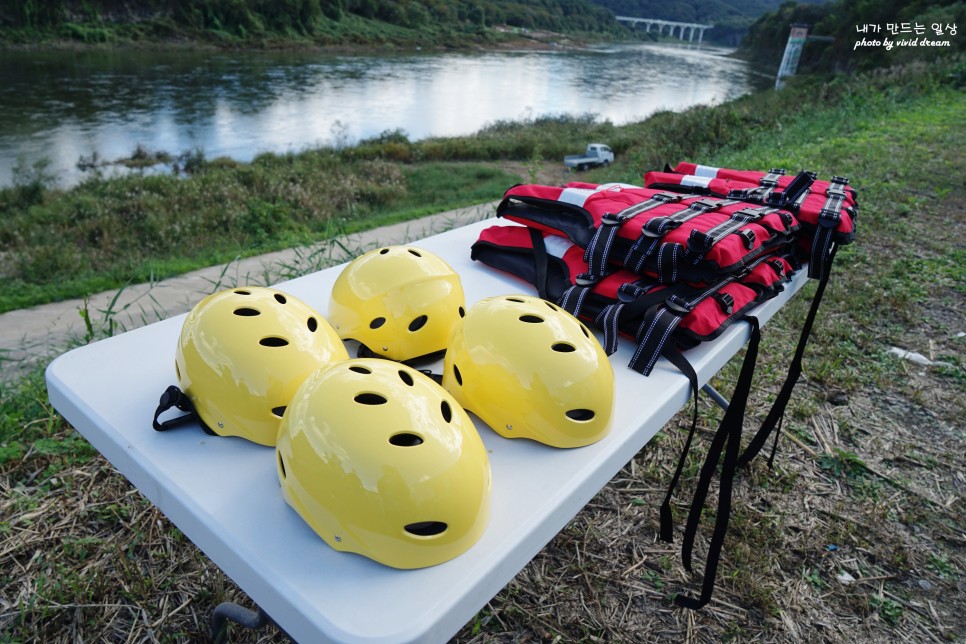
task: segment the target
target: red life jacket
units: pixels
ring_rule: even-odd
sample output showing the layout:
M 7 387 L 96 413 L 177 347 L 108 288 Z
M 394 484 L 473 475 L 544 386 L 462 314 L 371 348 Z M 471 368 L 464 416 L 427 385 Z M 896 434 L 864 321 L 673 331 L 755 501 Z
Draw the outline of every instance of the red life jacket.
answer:
M 787 210 L 770 206 L 753 206 L 740 200 L 686 195 L 623 184 L 570 183 L 565 186 L 519 185 L 508 190 L 497 210 L 498 216 L 541 230 L 566 237 L 585 250 L 589 279 L 601 279 L 616 267 L 622 266 L 636 273 L 654 276 L 664 285 L 680 282 L 710 283 L 727 274 L 739 271 L 760 257 L 788 243 L 799 230 L 798 220 Z
M 667 285 L 620 268 L 597 281 L 584 281 L 588 268 L 582 249 L 563 237 L 533 228 L 514 226 L 494 226 L 483 230 L 471 249 L 471 258 L 513 275 L 535 286 L 539 295 L 604 330 L 606 352 L 614 353 L 618 332 L 635 338 L 639 344 L 630 365 L 647 375 L 659 355 L 665 356 L 688 377 L 694 397 L 698 394 L 697 374 L 679 351 L 716 337 L 736 319 L 749 321 L 751 337 L 731 401 L 709 447 L 690 508 L 682 542 L 682 564 L 691 571 L 692 553 L 705 501 L 718 464 L 722 463 L 714 529 L 707 555 L 702 592 L 698 598 L 679 595 L 675 602 L 690 608 L 701 608 L 711 599 L 721 550 L 730 518 L 732 483 L 741 458 L 739 451 L 745 409 L 752 382 L 760 337 L 757 319 L 745 315 L 750 308 L 780 292 L 796 266 L 793 258 L 774 253 L 758 258 L 739 273 L 721 277 L 718 282 L 703 286 L 681 283 Z M 688 456 L 697 425 L 697 407 L 695 403 L 691 428 L 660 510 L 660 538 L 667 542 L 673 541 L 671 501 Z
M 619 333 L 634 339 L 638 345 L 629 367 L 648 376 L 659 357 L 675 350 L 685 350 L 717 337 L 755 305 L 778 294 L 798 266 L 792 255 L 773 253 L 761 256 L 741 271 L 722 276 L 712 284 L 698 285 L 688 283 L 662 284 L 656 279 L 639 275 L 625 269 L 617 269 L 597 281 L 586 280 L 588 267 L 583 250 L 566 238 L 521 226 L 493 226 L 483 230 L 471 250 L 471 258 L 493 268 L 509 273 L 535 287 L 540 297 L 556 303 L 572 314 L 603 330 L 605 352 L 609 355 L 616 351 Z
M 647 172 L 644 176 L 644 185 L 649 188 L 698 195 L 708 195 L 758 204 L 770 204 L 786 208 L 795 214 L 801 226 L 800 246 L 809 260 L 809 277 L 818 279 L 828 267 L 832 244 L 849 244 L 854 240 L 858 210 L 856 192 L 844 177 L 833 176 L 831 181 L 817 181 L 815 173 L 803 172 L 795 176 L 786 175 L 784 170 L 771 170 L 767 172 L 735 170 L 682 162 L 672 169 L 668 167 L 662 172 Z

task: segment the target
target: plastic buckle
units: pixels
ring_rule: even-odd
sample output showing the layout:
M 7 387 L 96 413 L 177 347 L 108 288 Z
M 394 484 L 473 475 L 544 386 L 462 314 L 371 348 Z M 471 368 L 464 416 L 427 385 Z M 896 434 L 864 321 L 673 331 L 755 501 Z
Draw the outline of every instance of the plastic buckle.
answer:
M 772 268 L 780 279 L 784 280 L 786 276 L 785 265 L 783 262 L 776 258 L 773 259 L 768 262 Z
M 698 210 L 702 212 L 707 212 L 719 209 L 721 206 L 721 201 L 705 198 L 701 198 L 688 205 L 688 209 Z
M 711 250 L 714 241 L 707 235 L 697 230 L 692 230 L 687 242 L 687 250 L 692 253 L 704 254 Z
M 667 232 L 677 227 L 678 226 L 669 226 L 665 228 L 666 225 L 675 223 L 673 221 L 669 221 L 668 217 L 656 217 L 642 224 L 641 231 L 642 236 L 652 238 L 660 238 Z M 652 230 L 655 225 L 658 230 Z
M 764 204 L 771 207 L 782 208 L 785 204 L 785 196 L 783 191 L 773 191 L 768 193 L 763 201 Z
M 827 228 L 834 228 L 838 226 L 841 219 L 841 215 L 838 211 L 822 208 L 819 215 L 817 223 L 820 227 Z
M 676 295 L 673 295 L 665 301 L 666 308 L 671 312 L 682 317 L 690 313 L 692 309 L 688 302 Z
M 165 409 L 170 409 L 173 407 L 186 412 L 191 411 L 190 400 L 177 386 L 171 385 L 162 393 L 159 402 L 159 407 Z
M 583 273 L 575 276 L 575 285 L 582 287 L 587 287 L 595 285 L 597 282 L 597 278 L 589 273 Z
M 664 192 L 658 192 L 651 196 L 650 199 L 660 201 L 664 203 L 670 203 L 680 201 L 684 196 L 679 194 Z
M 740 236 L 743 240 L 745 248 L 748 250 L 752 250 L 756 241 L 756 237 L 753 231 L 749 229 L 745 229 L 737 232 L 736 234 Z
M 606 212 L 601 217 L 601 225 L 606 225 L 610 226 L 617 225 L 621 225 L 627 218 L 619 213 L 614 213 Z
M 729 316 L 733 314 L 734 306 L 734 298 L 729 293 L 721 292 L 717 292 L 714 296 L 724 311 Z
M 642 295 L 648 290 L 639 286 L 641 281 L 624 283 L 618 287 L 617 296 L 618 301 L 626 304 L 634 301 Z

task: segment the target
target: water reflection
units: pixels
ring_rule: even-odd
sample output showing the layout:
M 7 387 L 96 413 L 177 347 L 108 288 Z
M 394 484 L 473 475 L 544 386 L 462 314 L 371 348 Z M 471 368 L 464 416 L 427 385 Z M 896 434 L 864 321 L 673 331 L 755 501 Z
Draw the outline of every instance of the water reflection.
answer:
M 403 129 L 411 139 L 469 134 L 492 122 L 561 114 L 594 114 L 618 124 L 641 119 L 660 109 L 679 110 L 695 104 L 721 102 L 750 91 L 753 79 L 745 63 L 726 58 L 721 51 L 680 46 L 641 45 L 604 47 L 582 52 L 512 52 L 477 54 L 456 53 L 415 55 L 339 56 L 299 53 L 97 52 L 0 53 L 0 185 L 9 185 L 19 157 L 28 163 L 46 157 L 64 185 L 83 176 L 75 167 L 79 158 L 97 153 L 104 160 L 129 156 L 137 146 L 176 155 L 199 148 L 210 158 L 223 155 L 246 161 L 261 152 L 297 151 L 311 146 L 350 143 L 393 129 Z

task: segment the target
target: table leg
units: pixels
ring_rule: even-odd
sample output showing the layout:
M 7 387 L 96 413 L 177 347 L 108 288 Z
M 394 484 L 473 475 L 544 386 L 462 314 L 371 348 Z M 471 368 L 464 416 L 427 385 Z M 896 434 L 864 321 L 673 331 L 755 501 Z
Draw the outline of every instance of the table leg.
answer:
M 729 404 L 728 400 L 709 384 L 705 384 L 702 389 L 716 404 L 724 410 L 727 411 Z
M 210 635 L 212 641 L 216 644 L 224 644 L 228 642 L 228 622 L 234 622 L 244 628 L 256 630 L 262 628 L 269 623 L 274 623 L 267 614 L 259 607 L 255 612 L 232 602 L 223 602 L 214 609 L 211 616 Z

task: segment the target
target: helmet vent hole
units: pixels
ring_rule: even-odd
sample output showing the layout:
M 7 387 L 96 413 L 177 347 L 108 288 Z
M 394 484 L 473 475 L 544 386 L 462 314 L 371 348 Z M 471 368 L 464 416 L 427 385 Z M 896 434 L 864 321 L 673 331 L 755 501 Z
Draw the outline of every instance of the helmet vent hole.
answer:
M 247 317 L 252 317 L 260 315 L 260 311 L 256 309 L 247 307 L 242 307 L 234 310 L 233 313 L 238 316 Z
M 409 331 L 413 332 L 417 331 L 425 326 L 429 318 L 425 315 L 421 315 L 413 320 L 409 325 Z
M 551 348 L 553 351 L 563 353 L 568 353 L 576 351 L 576 347 L 570 343 L 564 342 L 557 342 L 552 345 Z
M 415 536 L 426 537 L 436 536 L 445 532 L 448 528 L 447 523 L 436 521 L 427 521 L 423 522 L 418 522 L 409 524 L 404 527 L 405 531 Z
M 544 322 L 544 319 L 538 316 L 534 315 L 527 314 L 519 317 L 520 321 L 527 323 L 540 323 Z
M 380 250 L 379 253 L 383 255 L 387 254 L 391 251 L 390 250 L 389 248 L 384 248 Z
M 318 328 L 318 322 L 315 317 L 309 317 L 307 321 L 307 327 L 309 331 L 314 333 Z
M 286 469 L 284 464 L 284 460 L 281 453 L 277 453 L 278 457 L 278 462 L 279 470 L 280 474 L 283 479 L 287 477 Z
M 389 438 L 389 443 L 395 446 L 404 447 L 411 447 L 420 445 L 424 442 L 422 438 L 416 434 L 407 432 L 403 432 L 394 435 Z
M 582 331 L 585 336 L 589 338 L 591 337 L 590 333 L 587 328 L 583 325 L 580 325 Z
M 410 248 L 411 249 L 407 249 L 409 253 L 417 257 L 422 257 L 422 256 L 419 252 L 415 250 Z
M 283 294 L 279 293 L 275 293 L 274 295 L 274 299 L 281 304 L 285 304 L 287 303 L 287 299 L 286 298 Z
M 369 368 L 357 365 L 349 366 L 349 370 L 357 373 L 364 374 L 370 374 L 372 373 Z
M 465 311 L 464 307 L 460 306 L 458 309 L 458 314 L 460 318 L 466 317 L 465 316 Z
M 381 395 L 374 393 L 360 393 L 354 397 L 355 402 L 366 405 L 379 405 L 388 403 L 388 399 Z
M 175 364 L 175 368 L 177 380 L 180 382 L 182 378 L 179 364 L 178 364 L 176 360 Z
M 513 297 L 506 297 L 507 301 L 518 303 L 524 303 L 524 300 L 519 298 Z
M 441 402 L 441 411 L 444 421 L 448 423 L 452 421 L 452 409 L 446 400 Z
M 545 302 L 546 305 L 552 310 L 556 311 L 558 310 L 557 307 L 553 304 L 549 302 Z
M 240 295 L 251 295 L 250 291 L 240 289 L 236 289 L 233 293 Z
M 407 371 L 399 370 L 398 374 L 400 378 L 406 385 L 410 386 L 414 386 L 414 381 L 411 375 Z
M 370 322 L 369 326 L 371 329 L 375 329 L 379 328 L 385 324 L 387 318 L 381 317 L 377 317 Z
M 582 422 L 591 421 L 595 416 L 595 411 L 588 409 L 579 409 L 573 409 L 566 412 L 566 416 L 572 420 Z
M 462 376 L 460 371 L 456 365 L 454 363 L 453 368 L 453 374 L 458 384 L 462 386 L 463 382 Z
M 279 406 L 272 408 L 271 413 L 278 418 L 282 418 L 286 410 L 286 406 L 282 405 L 284 406 Z
M 288 340 L 280 337 L 274 336 L 269 336 L 260 340 L 259 343 L 260 345 L 268 347 L 283 347 L 289 344 Z

